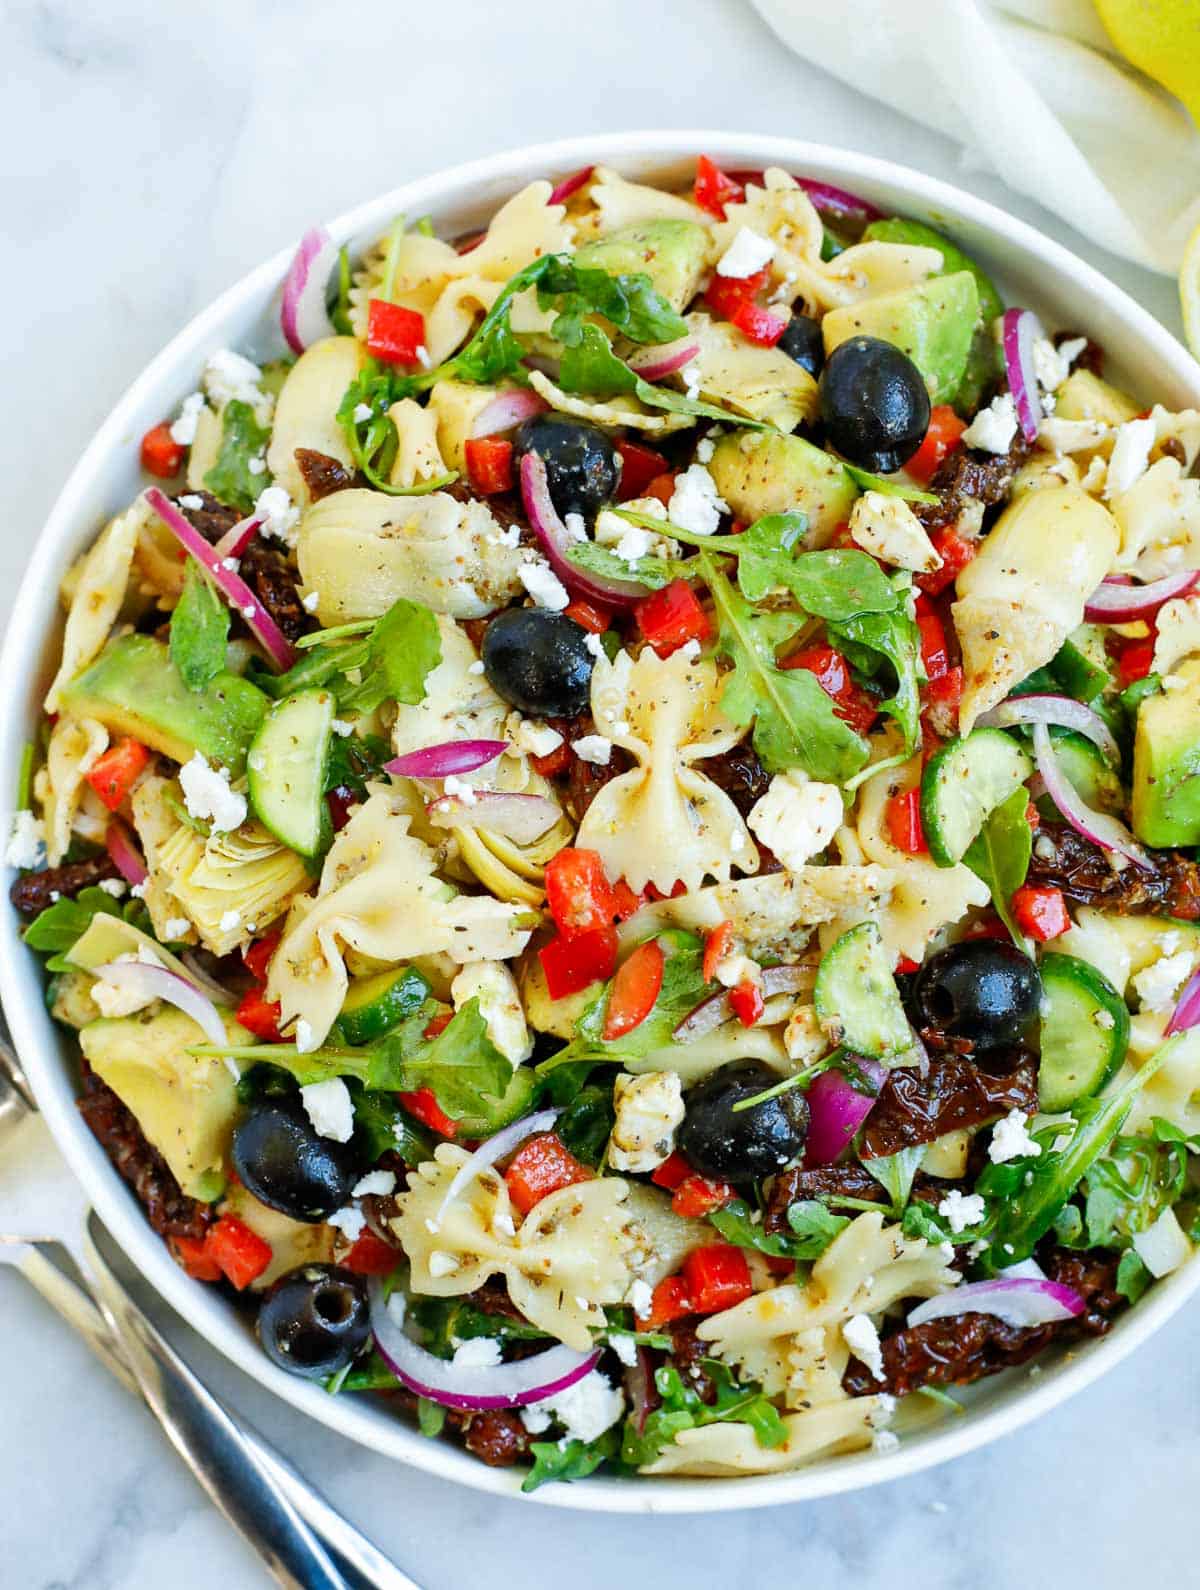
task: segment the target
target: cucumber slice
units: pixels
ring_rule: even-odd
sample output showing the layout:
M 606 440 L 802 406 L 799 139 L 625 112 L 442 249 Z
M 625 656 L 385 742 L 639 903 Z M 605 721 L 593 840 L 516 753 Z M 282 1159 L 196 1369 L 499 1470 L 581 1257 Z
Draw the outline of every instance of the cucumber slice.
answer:
M 380 1038 L 421 1007 L 430 994 L 429 984 L 414 968 L 405 967 L 355 979 L 351 984 L 338 1017 L 338 1025 L 346 1042 L 355 1046 L 370 1043 Z
M 253 740 L 248 757 L 248 792 L 256 815 L 266 828 L 287 846 L 306 858 L 316 855 L 327 838 L 329 817 L 324 796 L 324 777 L 335 707 L 332 692 L 312 688 L 287 697 L 272 708 Z
M 1124 1001 L 1109 981 L 1090 963 L 1059 951 L 1044 955 L 1040 967 L 1043 989 L 1041 1009 L 1041 1056 L 1039 1072 L 1039 1105 L 1045 1111 L 1060 1111 L 1100 1091 L 1118 1070 L 1125 1056 L 1130 1032 L 1130 1016 Z
M 912 1035 L 877 925 L 865 921 L 841 936 L 824 955 L 815 983 L 814 1002 L 821 1025 L 833 1041 L 862 1056 L 895 1062 L 898 1056 L 912 1050 Z
M 459 1118 L 457 1137 L 468 1139 L 486 1137 L 517 1119 L 528 1111 L 531 1102 L 536 1080 L 532 1066 L 517 1066 L 503 1096 L 495 1100 L 488 1095 L 481 1095 L 481 1110 Z
M 1003 730 L 980 727 L 964 738 L 951 741 L 928 760 L 921 784 L 921 821 L 931 856 L 940 867 L 958 864 L 994 809 L 1003 803 L 1032 772 L 1032 762 L 1027 752 Z
M 1072 786 L 1086 803 L 1094 808 L 1111 813 L 1120 813 L 1126 805 L 1125 793 L 1119 777 L 1094 743 L 1075 731 L 1051 728 L 1050 733 L 1056 758 L 1062 771 Z M 1048 816 L 1055 814 L 1056 808 L 1048 796 L 1042 801 Z

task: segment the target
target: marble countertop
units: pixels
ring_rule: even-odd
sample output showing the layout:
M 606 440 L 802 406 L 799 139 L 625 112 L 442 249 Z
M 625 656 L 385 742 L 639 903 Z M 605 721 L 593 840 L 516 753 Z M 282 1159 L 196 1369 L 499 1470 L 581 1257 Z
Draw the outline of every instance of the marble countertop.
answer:
M 0 10 L 0 56 L 9 62 L 0 114 L 6 224 L 0 237 L 0 271 L 11 327 L 0 413 L 8 531 L 0 538 L 0 612 L 4 611 L 45 514 L 75 457 L 120 392 L 177 327 L 229 283 L 318 218 L 425 171 L 501 148 L 564 134 L 643 126 L 716 125 L 811 137 L 897 158 L 968 186 L 1029 219 L 1097 263 L 1176 330 L 1175 284 L 1109 258 L 997 180 L 970 170 L 947 142 L 791 58 L 742 0 L 608 0 L 498 9 L 487 0 L 382 7 L 359 0 L 208 0 L 204 6 L 130 0 L 85 7 L 63 0 L 13 0 Z M 789 1581 L 860 1590 L 995 1590 L 1024 1584 L 1121 1590 L 1151 1567 L 1161 1582 L 1194 1580 L 1193 1480 L 1200 1449 L 1200 1370 L 1187 1313 L 1081 1398 L 1000 1444 L 941 1469 L 859 1495 L 767 1511 L 673 1520 L 576 1515 L 495 1501 L 377 1459 L 275 1402 L 174 1320 L 166 1328 L 218 1393 L 260 1427 L 424 1587 L 452 1590 L 492 1582 L 542 1581 L 598 1590 L 623 1582 L 675 1590 L 735 1583 L 784 1563 Z M 0 1272 L 0 1493 L 4 1500 L 2 1583 L 26 1590 L 204 1590 L 264 1583 L 257 1566 L 204 1500 L 145 1414 L 103 1375 L 65 1326 L 10 1272 Z

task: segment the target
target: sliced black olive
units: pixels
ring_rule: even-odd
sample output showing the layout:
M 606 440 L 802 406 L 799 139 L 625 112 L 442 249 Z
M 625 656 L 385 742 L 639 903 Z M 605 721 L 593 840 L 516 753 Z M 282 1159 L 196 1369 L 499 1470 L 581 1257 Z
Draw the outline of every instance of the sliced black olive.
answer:
M 838 345 L 829 355 L 820 378 L 821 412 L 829 442 L 850 462 L 873 473 L 890 473 L 900 468 L 919 448 L 928 428 L 931 412 L 930 396 L 919 369 L 901 349 L 876 337 L 858 336 Z
M 807 370 L 815 377 L 819 375 L 825 360 L 823 338 L 819 322 L 814 318 L 794 312 L 777 346 L 795 362 Z
M 325 1377 L 346 1367 L 362 1350 L 370 1336 L 369 1304 L 365 1284 L 359 1275 L 338 1266 L 312 1263 L 286 1273 L 266 1292 L 260 1306 L 257 1325 L 260 1342 L 268 1356 L 282 1369 L 307 1378 Z
M 691 1166 L 706 1175 L 741 1183 L 776 1173 L 799 1155 L 806 1138 L 810 1111 L 803 1092 L 795 1089 L 738 1112 L 733 1106 L 775 1086 L 781 1079 L 758 1060 L 727 1063 L 695 1086 L 685 1098 L 685 1118 L 678 1132 L 678 1147 Z
M 962 940 L 932 956 L 915 976 L 912 993 L 919 1023 L 956 1038 L 970 1039 L 977 1055 L 1017 1046 L 1036 1015 L 1041 997 L 1041 980 L 1035 964 L 1013 944 L 991 939 Z
M 568 416 L 549 413 L 526 420 L 516 432 L 514 453 L 517 460 L 528 452 L 536 452 L 545 462 L 550 499 L 560 516 L 576 512 L 590 520 L 604 504 L 612 500 L 619 482 L 621 465 L 619 454 L 608 435 L 595 426 Z
M 235 1169 L 246 1188 L 262 1202 L 296 1220 L 311 1223 L 322 1221 L 347 1201 L 357 1168 L 348 1146 L 318 1135 L 302 1109 L 288 1100 L 267 1100 L 260 1104 L 238 1125 L 233 1135 L 232 1156 Z
M 587 631 L 564 614 L 540 608 L 511 608 L 493 619 L 485 632 L 481 647 L 486 679 L 505 701 L 531 717 L 574 717 L 587 710 L 592 669 L 595 659 L 587 644 Z

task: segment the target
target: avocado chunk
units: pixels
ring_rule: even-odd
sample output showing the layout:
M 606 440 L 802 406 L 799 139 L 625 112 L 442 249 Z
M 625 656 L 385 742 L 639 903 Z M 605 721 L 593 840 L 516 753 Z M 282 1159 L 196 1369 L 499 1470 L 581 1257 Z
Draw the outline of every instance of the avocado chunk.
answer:
M 695 295 L 709 260 L 711 242 L 708 230 L 699 223 L 681 219 L 662 219 L 623 227 L 584 245 L 576 251 L 574 263 L 581 268 L 598 268 L 612 274 L 637 273 L 648 275 L 654 287 L 677 311 L 681 311 Z
M 804 511 L 808 519 L 806 545 L 823 546 L 839 524 L 846 521 L 859 491 L 847 471 L 837 459 L 797 435 L 782 435 L 769 432 L 732 432 L 719 439 L 708 467 L 719 492 L 736 518 L 748 523 L 768 514 L 796 510 Z
M 975 276 L 968 269 L 949 275 L 933 277 L 911 287 L 828 312 L 822 322 L 826 353 L 850 338 L 861 335 L 873 336 L 897 345 L 912 359 L 927 383 L 933 403 L 945 403 L 954 398 L 964 378 L 980 316 L 980 298 Z
M 1182 681 L 1178 688 L 1145 697 L 1139 706 L 1134 744 L 1132 795 L 1133 831 L 1142 842 L 1159 848 L 1200 845 L 1200 658 L 1179 664 L 1174 676 Z
M 80 1047 L 95 1073 L 111 1087 L 137 1120 L 146 1138 L 161 1154 L 187 1196 L 210 1200 L 221 1191 L 232 1132 L 239 1111 L 236 1084 L 223 1059 L 192 1056 L 188 1047 L 205 1041 L 203 1032 L 189 1015 L 164 1005 L 129 1016 L 96 1020 L 80 1031 Z M 228 1016 L 225 1025 L 232 1044 L 250 1042 L 250 1035 Z
M 210 761 L 225 766 L 234 777 L 243 772 L 247 749 L 269 706 L 267 697 L 252 684 L 226 671 L 215 676 L 201 693 L 189 691 L 171 661 L 167 646 L 149 636 L 134 634 L 120 638 L 62 691 L 63 710 L 95 719 L 117 734 L 130 736 L 182 764 L 198 751 Z

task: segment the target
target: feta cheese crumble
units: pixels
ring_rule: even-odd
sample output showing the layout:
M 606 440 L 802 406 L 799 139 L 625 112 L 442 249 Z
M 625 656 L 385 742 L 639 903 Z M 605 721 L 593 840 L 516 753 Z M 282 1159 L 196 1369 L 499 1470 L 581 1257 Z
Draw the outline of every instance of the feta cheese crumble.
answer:
M 958 1235 L 966 1229 L 977 1224 L 983 1219 L 986 1207 L 984 1198 L 978 1194 L 963 1194 L 957 1187 L 949 1190 L 937 1207 L 937 1213 L 946 1220 L 952 1233 Z
M 1118 427 L 1109 461 L 1105 486 L 1105 499 L 1118 497 L 1131 488 L 1145 472 L 1149 464 L 1149 453 L 1155 442 L 1157 426 L 1153 417 L 1128 421 Z
M 653 1295 L 652 1288 L 644 1279 L 635 1279 L 630 1285 L 626 1294 L 625 1301 L 633 1310 L 634 1314 L 639 1318 L 645 1318 L 649 1316 L 652 1305 Z
M 302 599 L 302 606 L 307 613 L 311 614 L 316 612 L 320 602 L 320 593 L 314 590 L 306 594 Z
M 1027 1130 L 1028 1114 L 1022 1110 L 1014 1108 L 1008 1115 L 995 1124 L 988 1152 L 992 1163 L 1000 1164 L 1022 1156 L 1037 1157 L 1041 1152 L 1041 1146 L 1032 1139 Z
M 205 407 L 204 393 L 196 392 L 187 397 L 183 402 L 178 416 L 169 428 L 171 439 L 179 446 L 191 446 L 195 439 L 200 415 Z M 182 505 L 186 507 L 196 506 L 181 499 Z
M 261 389 L 262 370 L 252 361 L 230 349 L 220 349 L 211 355 L 204 368 L 202 383 L 208 395 L 217 406 L 233 401 L 244 402 L 258 409 L 263 406 L 265 395 Z
M 547 1427 L 550 1413 L 563 1425 L 566 1440 L 593 1441 L 623 1417 L 625 1406 L 624 1393 L 612 1384 L 604 1374 L 597 1370 L 592 1371 L 562 1392 L 531 1405 L 523 1411 L 522 1417 L 531 1433 L 539 1433 Z M 527 1417 L 532 1413 L 534 1422 Z
M 583 760 L 596 765 L 607 765 L 611 759 L 612 742 L 602 735 L 596 734 L 582 737 L 572 742 L 572 748 L 576 755 Z
M 518 714 L 512 713 L 506 722 L 506 732 L 517 749 L 529 755 L 539 757 L 549 755 L 563 743 L 563 736 L 548 724 L 522 719 Z
M 362 1234 L 366 1224 L 365 1217 L 362 1212 L 350 1205 L 348 1205 L 327 1217 L 327 1223 L 340 1231 L 347 1241 L 351 1244 L 355 1243 Z
M 305 1018 L 301 1017 L 296 1022 L 294 1032 L 297 1051 L 301 1053 L 311 1053 L 319 1047 L 319 1042 L 316 1037 L 313 1027 Z
M 753 276 L 772 261 L 776 251 L 775 243 L 743 225 L 739 229 L 733 240 L 716 265 L 716 274 L 725 278 L 744 279 Z
M 493 1337 L 477 1337 L 461 1341 L 456 1345 L 452 1361 L 455 1368 L 492 1368 L 498 1366 L 501 1361 L 501 1349 L 499 1341 Z
M 846 1344 L 877 1380 L 885 1380 L 880 1339 L 876 1327 L 868 1315 L 859 1313 L 845 1321 L 842 1327 L 842 1335 Z
M 961 441 L 968 447 L 999 455 L 1007 453 L 1015 437 L 1018 424 L 1014 401 L 1011 394 L 1003 393 L 996 396 L 988 406 L 978 412 L 962 435 Z
M 30 809 L 21 809 L 12 814 L 5 854 L 6 864 L 13 868 L 28 869 L 38 866 L 44 855 L 43 824 Z
M 623 562 L 632 565 L 649 553 L 654 543 L 654 538 L 645 528 L 629 525 L 613 549 L 614 555 Z
M 718 530 L 721 512 L 728 512 L 728 505 L 720 498 L 714 479 L 703 464 L 693 463 L 677 477 L 668 507 L 668 518 L 681 528 L 695 535 L 711 535 Z
M 844 803 L 840 790 L 834 785 L 809 780 L 802 772 L 790 771 L 772 777 L 769 787 L 750 810 L 747 821 L 750 828 L 790 871 L 798 872 L 810 858 L 827 847 L 844 820 Z
M 262 521 L 262 534 L 279 540 L 290 548 L 294 546 L 301 511 L 295 506 L 286 490 L 279 485 L 271 485 L 263 490 L 256 500 L 254 512 Z
M 1132 981 L 1143 1010 L 1156 1011 L 1168 1011 L 1173 1007 L 1179 988 L 1192 971 L 1193 957 L 1189 950 L 1181 950 L 1173 954 L 1163 955 L 1134 976 Z
M 212 769 L 198 750 L 180 770 L 179 777 L 188 814 L 199 820 L 210 820 L 215 831 L 227 831 L 238 828 L 247 818 L 247 805 L 245 797 L 231 789 L 228 770 L 224 768 Z
M 353 1134 L 354 1116 L 352 1100 L 345 1082 L 342 1078 L 337 1077 L 300 1087 L 301 1101 L 312 1126 L 319 1135 L 338 1142 L 348 1142 Z
M 164 926 L 164 935 L 168 941 L 175 941 L 180 940 L 186 936 L 190 930 L 191 924 L 187 917 L 175 917 L 167 920 Z
M 648 1173 L 658 1168 L 673 1152 L 676 1131 L 685 1114 L 680 1076 L 672 1070 L 632 1075 L 622 1072 L 616 1076 L 614 1087 L 615 1120 L 610 1138 L 609 1163 L 615 1170 L 632 1173 Z
M 221 933 L 234 933 L 241 925 L 241 913 L 236 909 L 230 909 L 221 916 L 218 925 Z
M 532 597 L 536 606 L 554 611 L 563 611 L 570 602 L 569 594 L 547 562 L 534 560 L 522 564 L 518 569 L 518 576 L 527 593 Z
M 363 1175 L 351 1189 L 352 1196 L 359 1197 L 370 1195 L 387 1196 L 394 1192 L 397 1179 L 394 1172 L 386 1170 L 374 1170 Z

